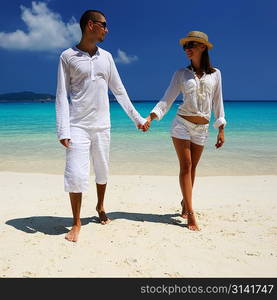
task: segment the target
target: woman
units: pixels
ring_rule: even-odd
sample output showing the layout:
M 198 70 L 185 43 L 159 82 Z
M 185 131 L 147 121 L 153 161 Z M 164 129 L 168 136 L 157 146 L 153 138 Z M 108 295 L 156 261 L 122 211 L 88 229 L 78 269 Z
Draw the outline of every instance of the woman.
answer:
M 215 120 L 214 127 L 218 129 L 216 148 L 220 148 L 224 142 L 224 127 L 226 123 L 224 116 L 224 112 L 221 81 L 221 74 L 219 70 L 211 66 L 208 51 L 214 46 L 208 41 L 208 37 L 205 33 L 197 31 L 192 31 L 184 38 L 180 39 L 180 43 L 183 47 L 190 62 L 188 67 L 177 70 L 174 74 L 170 84 L 163 97 L 156 105 L 147 118 L 149 125 L 153 119 L 161 120 L 172 104 L 181 91 L 182 92 L 184 101 L 179 107 L 175 118 L 172 123 L 171 134 L 172 139 L 179 161 L 180 166 L 179 181 L 183 199 L 181 202 L 182 208 L 181 216 L 188 219 L 188 229 L 193 230 L 200 230 L 197 224 L 194 212 L 192 206 L 192 189 L 195 178 L 196 168 L 201 156 L 206 141 L 207 143 L 209 122 L 212 109 L 214 112 Z

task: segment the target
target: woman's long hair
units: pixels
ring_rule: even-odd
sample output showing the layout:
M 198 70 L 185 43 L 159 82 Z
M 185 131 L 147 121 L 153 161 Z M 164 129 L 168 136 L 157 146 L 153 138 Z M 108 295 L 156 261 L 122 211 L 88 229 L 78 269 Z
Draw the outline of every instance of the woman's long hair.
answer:
M 211 65 L 208 51 L 207 46 L 206 48 L 202 53 L 200 65 L 201 70 L 205 72 L 206 74 L 210 74 L 215 72 L 216 71 Z M 192 61 L 191 64 L 189 67 L 191 70 L 192 68 Z

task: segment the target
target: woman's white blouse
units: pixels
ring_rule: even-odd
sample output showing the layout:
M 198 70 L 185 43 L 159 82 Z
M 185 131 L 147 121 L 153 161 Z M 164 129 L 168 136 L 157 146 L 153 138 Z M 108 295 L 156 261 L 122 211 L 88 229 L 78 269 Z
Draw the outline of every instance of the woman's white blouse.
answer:
M 216 69 L 216 72 L 209 74 L 204 73 L 200 80 L 196 75 L 196 73 L 188 68 L 183 68 L 176 71 L 173 76 L 170 84 L 164 95 L 151 112 L 156 114 L 158 120 L 161 120 L 171 106 L 174 101 L 181 92 L 183 93 L 183 102 L 178 109 L 177 114 L 185 116 L 200 116 L 206 118 L 209 122 L 213 110 L 215 118 L 214 127 L 217 128 L 222 125 L 225 127 L 226 123 L 223 102 L 222 91 L 221 74 L 220 70 Z

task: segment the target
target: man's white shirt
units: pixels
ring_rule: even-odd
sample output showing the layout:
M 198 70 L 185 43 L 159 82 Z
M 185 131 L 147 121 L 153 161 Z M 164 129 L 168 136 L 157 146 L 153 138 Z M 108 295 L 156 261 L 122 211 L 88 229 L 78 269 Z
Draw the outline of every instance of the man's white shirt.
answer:
M 110 115 L 108 91 L 110 89 L 119 103 L 126 113 L 133 121 L 136 125 L 143 124 L 147 121 L 140 116 L 130 100 L 121 80 L 111 54 L 103 49 L 98 47 L 97 52 L 92 56 L 76 47 L 72 47 L 64 51 L 60 56 L 58 71 L 56 98 L 56 126 L 58 139 L 70 139 L 70 127 L 73 126 L 83 128 L 101 129 L 110 128 Z

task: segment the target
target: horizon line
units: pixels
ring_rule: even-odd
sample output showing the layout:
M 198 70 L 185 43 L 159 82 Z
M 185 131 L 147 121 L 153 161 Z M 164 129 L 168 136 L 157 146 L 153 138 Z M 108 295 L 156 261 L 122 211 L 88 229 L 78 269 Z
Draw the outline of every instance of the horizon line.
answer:
M 33 103 L 31 102 L 36 103 L 45 102 L 54 103 L 55 101 L 55 99 L 29 99 L 23 100 L 5 99 L 0 99 L 0 103 Z M 223 100 L 223 102 L 277 102 L 277 100 L 247 100 L 243 99 L 245 100 Z M 130 98 L 131 102 L 137 102 L 135 103 L 142 102 L 151 102 L 156 103 L 160 100 L 145 100 L 147 99 L 141 100 L 131 100 Z M 115 99 L 109 99 L 109 102 L 117 102 L 117 100 Z M 182 100 L 176 100 L 173 102 L 177 102 L 180 103 L 184 101 Z

